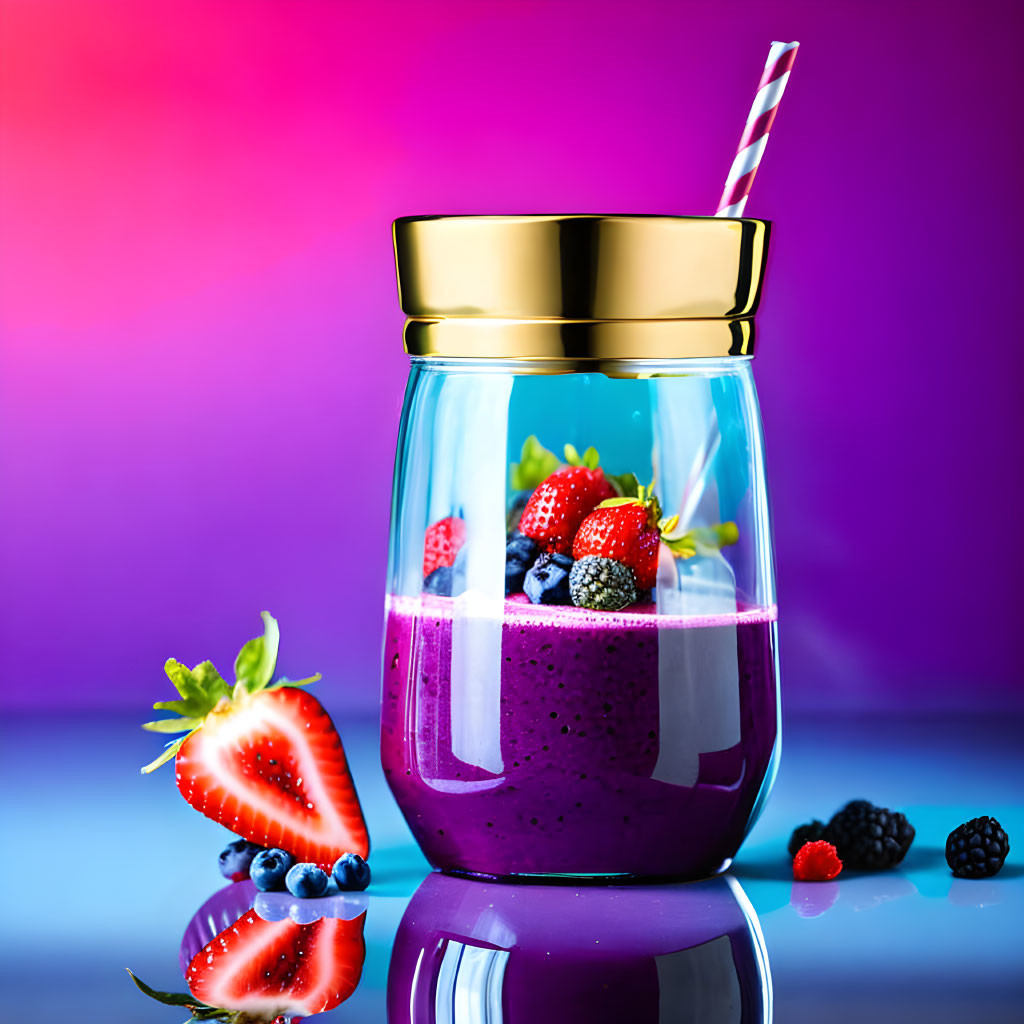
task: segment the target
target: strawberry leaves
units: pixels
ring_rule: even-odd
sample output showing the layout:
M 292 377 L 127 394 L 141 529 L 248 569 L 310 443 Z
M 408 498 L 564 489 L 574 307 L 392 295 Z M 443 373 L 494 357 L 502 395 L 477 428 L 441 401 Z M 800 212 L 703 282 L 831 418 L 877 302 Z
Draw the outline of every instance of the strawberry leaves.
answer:
M 616 475 L 606 473 L 606 478 L 609 480 L 616 491 L 623 498 L 627 498 L 632 499 L 638 496 L 640 486 L 637 476 L 633 473 L 628 473 Z
M 596 469 L 599 464 L 599 456 L 597 450 L 592 446 L 587 448 L 581 457 L 576 448 L 571 444 L 564 445 L 564 456 L 567 464 L 573 466 L 582 466 L 588 469 Z
M 236 682 L 232 688 L 210 661 L 204 661 L 192 668 L 174 659 L 168 659 L 164 666 L 166 674 L 182 699 L 153 703 L 154 710 L 172 712 L 179 717 L 166 718 L 144 723 L 142 729 L 158 733 L 187 733 L 168 744 L 159 757 L 141 769 L 142 774 L 149 774 L 175 756 L 185 741 L 204 724 L 207 716 L 217 709 L 267 689 L 277 689 L 287 686 L 303 686 L 320 680 L 320 673 L 295 682 L 283 678 L 273 685 L 269 685 L 276 667 L 280 641 L 280 630 L 276 619 L 265 611 L 261 613 L 264 625 L 264 634 L 251 640 L 243 646 L 235 660 Z
M 535 435 L 531 435 L 523 443 L 519 463 L 511 463 L 510 481 L 512 489 L 519 491 L 532 490 L 558 469 L 560 464 L 557 455 L 543 447 Z
M 155 990 L 133 974 L 131 970 L 126 968 L 127 972 L 138 989 L 148 997 L 164 1005 L 183 1007 L 192 1013 L 190 1021 L 240 1022 L 247 1016 L 241 1011 L 232 1011 L 211 1006 L 198 1000 L 189 993 L 171 993 Z
M 248 641 L 242 648 L 235 661 L 235 674 L 238 685 L 242 685 L 249 694 L 265 689 L 273 676 L 277 660 L 280 641 L 279 623 L 265 610 L 261 614 L 264 624 L 264 635 Z
M 716 555 L 722 547 L 734 544 L 738 541 L 738 529 L 734 521 L 694 528 L 676 537 L 671 536 L 671 531 L 678 526 L 679 517 L 674 515 L 671 519 L 661 521 L 662 539 L 676 558 L 687 559 L 697 555 L 708 557 Z

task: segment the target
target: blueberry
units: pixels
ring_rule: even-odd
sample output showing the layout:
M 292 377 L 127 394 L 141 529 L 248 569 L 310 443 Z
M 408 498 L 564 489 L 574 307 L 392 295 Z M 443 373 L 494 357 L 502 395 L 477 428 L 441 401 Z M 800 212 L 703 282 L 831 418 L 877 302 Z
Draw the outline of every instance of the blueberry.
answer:
M 538 547 L 534 540 L 515 530 L 508 538 L 506 546 L 506 554 L 507 560 L 514 560 L 526 563 L 527 566 L 531 565 L 537 557 Z
M 322 896 L 326 892 L 328 885 L 328 875 L 321 868 L 311 863 L 297 863 L 287 871 L 285 881 L 288 891 L 293 895 L 300 898 L 314 898 Z
M 571 604 L 569 581 L 569 573 L 573 565 L 573 559 L 568 555 L 556 554 L 542 554 L 526 574 L 522 588 L 533 604 Z
M 345 853 L 335 862 L 332 873 L 341 891 L 361 891 L 366 889 L 370 882 L 370 869 L 366 861 L 358 855 L 353 853 Z
M 261 851 L 253 858 L 250 868 L 250 878 L 258 889 L 265 892 L 276 891 L 284 888 L 286 874 L 293 863 L 293 857 L 284 850 L 275 848 Z
M 505 584 L 505 595 L 522 592 L 525 577 L 528 570 L 535 560 L 537 555 L 537 545 L 532 539 L 514 530 L 507 542 L 506 549 Z
M 250 866 L 254 857 L 264 848 L 243 839 L 237 839 L 226 846 L 219 856 L 219 868 L 222 875 L 233 881 L 240 881 L 249 876 Z
M 451 596 L 454 573 L 452 567 L 440 566 L 431 572 L 425 579 L 423 585 L 423 593 L 445 596 Z

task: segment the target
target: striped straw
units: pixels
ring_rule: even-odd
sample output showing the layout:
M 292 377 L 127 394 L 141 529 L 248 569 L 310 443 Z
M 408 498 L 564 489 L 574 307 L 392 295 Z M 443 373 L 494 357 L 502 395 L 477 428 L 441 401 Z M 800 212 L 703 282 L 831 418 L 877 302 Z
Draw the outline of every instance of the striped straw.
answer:
M 757 92 L 740 141 L 737 154 L 730 169 L 716 216 L 721 217 L 741 217 L 755 176 L 767 143 L 770 131 L 795 60 L 799 42 L 773 42 Z

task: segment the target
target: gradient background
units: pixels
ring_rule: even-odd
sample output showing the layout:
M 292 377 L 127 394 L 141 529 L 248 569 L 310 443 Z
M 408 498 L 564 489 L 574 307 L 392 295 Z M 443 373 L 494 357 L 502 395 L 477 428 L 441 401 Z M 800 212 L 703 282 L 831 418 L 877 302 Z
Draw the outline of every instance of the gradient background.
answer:
M 377 705 L 391 464 L 405 375 L 389 228 L 394 216 L 417 213 L 598 212 L 712 213 L 771 39 L 797 39 L 804 44 L 748 212 L 776 221 L 757 361 L 775 514 L 785 703 L 793 710 L 1024 707 L 1018 652 L 1024 474 L 1016 437 L 1024 352 L 1012 336 L 1021 269 L 1019 214 L 1022 8 L 1016 2 L 527 2 L 368 3 L 3 0 L 0 39 L 0 517 L 0 699 L 4 706 L 138 707 L 168 695 L 162 660 L 212 657 L 226 670 L 266 606 L 282 620 L 284 672 L 324 671 L 322 695 L 334 711 L 371 712 Z

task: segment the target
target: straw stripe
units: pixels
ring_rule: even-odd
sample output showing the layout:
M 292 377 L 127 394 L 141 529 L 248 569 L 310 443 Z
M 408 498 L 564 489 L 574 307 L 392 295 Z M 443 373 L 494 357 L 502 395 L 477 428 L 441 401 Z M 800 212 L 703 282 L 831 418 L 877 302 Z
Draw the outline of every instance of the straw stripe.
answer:
M 734 183 L 730 189 L 728 187 L 722 198 L 721 206 L 734 205 L 745 199 L 748 194 L 757 169 L 758 168 L 754 167 Z
M 798 43 L 781 44 L 773 41 L 766 67 L 759 84 L 759 89 L 785 74 L 789 73 L 795 61 Z
M 726 190 L 740 178 L 746 175 L 756 168 L 759 163 L 767 141 L 767 136 L 763 136 L 741 150 L 734 159 L 732 166 L 727 177 L 726 184 Z
M 796 57 L 799 42 L 786 43 L 773 42 L 756 94 L 741 137 L 737 152 L 729 172 L 716 216 L 727 217 L 741 216 L 768 139 L 781 99 L 789 80 L 790 72 Z

